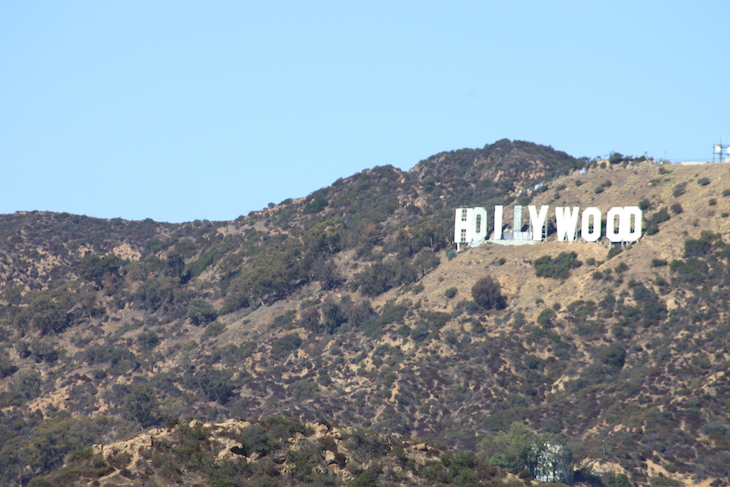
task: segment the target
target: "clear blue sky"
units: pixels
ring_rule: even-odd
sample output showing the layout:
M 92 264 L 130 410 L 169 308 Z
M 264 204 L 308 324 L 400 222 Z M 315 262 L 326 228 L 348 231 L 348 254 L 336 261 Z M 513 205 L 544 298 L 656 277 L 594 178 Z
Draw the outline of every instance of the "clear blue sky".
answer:
M 504 137 L 547 144 L 576 156 L 604 156 L 613 151 L 675 160 L 710 158 L 713 143 L 730 143 L 730 3 L 726 1 L 504 1 L 444 2 L 414 1 L 251 2 L 239 1 L 67 1 L 0 2 L 0 213 L 28 210 L 64 211 L 94 216 L 179 222 L 197 219 L 228 220 L 290 197 L 300 197 L 360 170 L 389 163 L 405 170 L 438 151 L 484 146 Z

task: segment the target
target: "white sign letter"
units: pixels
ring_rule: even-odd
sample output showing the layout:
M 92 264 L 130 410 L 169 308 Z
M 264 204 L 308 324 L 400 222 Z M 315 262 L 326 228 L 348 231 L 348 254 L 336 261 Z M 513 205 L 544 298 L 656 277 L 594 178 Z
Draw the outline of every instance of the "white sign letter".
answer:
M 628 221 L 624 214 L 625 213 L 623 207 L 613 207 L 607 212 L 606 235 L 610 242 L 617 243 L 624 241 L 623 230 L 625 226 L 625 221 Z M 619 220 L 618 225 L 616 223 L 617 216 Z
M 498 205 L 494 207 L 494 229 L 493 240 L 502 240 L 503 213 L 503 205 Z
M 538 215 L 535 205 L 529 205 L 528 208 L 530 216 L 530 223 L 532 228 L 533 240 L 538 241 L 543 241 L 545 230 L 545 223 L 547 218 L 549 206 L 543 204 Z
M 517 233 L 522 232 L 522 205 L 515 205 L 514 207 L 513 230 L 514 238 L 516 238 Z
M 601 236 L 601 212 L 598 208 L 590 207 L 584 210 L 582 214 L 582 218 L 581 237 L 587 242 L 595 242 L 599 240 Z
M 476 242 L 480 242 L 486 239 L 487 235 L 487 213 L 485 208 L 481 207 L 474 207 L 473 210 L 472 227 L 473 231 L 472 236 L 472 240 Z
M 571 213 L 571 209 L 566 207 L 555 207 L 557 234 L 557 240 L 562 241 L 567 240 L 572 242 L 577 238 L 578 220 L 580 208 L 578 207 L 573 207 Z
M 638 241 L 642 233 L 642 210 L 638 207 L 624 207 L 624 215 L 626 220 L 625 229 L 623 220 L 621 221 L 622 231 L 625 241 L 632 242 Z
M 639 240 L 642 230 L 642 210 L 638 207 L 617 207 L 610 210 L 608 214 L 607 231 L 607 235 L 611 242 L 634 242 Z M 619 216 L 618 230 L 616 233 L 615 224 L 615 216 Z
M 454 243 L 457 243 L 457 249 L 460 243 L 466 243 L 468 240 L 469 223 L 470 209 L 464 208 L 456 208 L 455 213 Z

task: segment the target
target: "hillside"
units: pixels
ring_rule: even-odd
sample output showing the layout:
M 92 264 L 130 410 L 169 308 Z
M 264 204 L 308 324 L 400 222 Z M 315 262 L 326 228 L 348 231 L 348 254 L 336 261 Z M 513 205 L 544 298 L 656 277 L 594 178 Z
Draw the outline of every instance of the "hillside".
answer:
M 63 476 L 62 464 L 89 466 L 111 446 L 83 450 L 94 444 L 126 444 L 143 430 L 168 425 L 171 434 L 182 434 L 201 420 L 214 430 L 231 419 L 248 422 L 229 435 L 243 447 L 242 428 L 281 416 L 308 422 L 309 431 L 319 423 L 381 439 L 389 451 L 326 471 L 325 452 L 351 451 L 351 432 L 337 450 L 317 449 L 319 482 L 355 482 L 361 473 L 384 485 L 485 485 L 491 482 L 526 482 L 491 465 L 519 473 L 528 465 L 510 453 L 515 437 L 565 445 L 572 451 L 579 480 L 606 485 L 726 485 L 730 474 L 729 405 L 730 272 L 730 165 L 662 166 L 646 160 L 591 161 L 526 142 L 502 140 L 484 147 L 437 154 L 406 172 L 387 166 L 366 170 L 300 199 L 292 199 L 229 222 L 198 221 L 182 224 L 95 219 L 76 215 L 35 212 L 0 216 L 0 339 L 0 484 L 23 485 L 39 475 L 50 475 L 56 485 L 86 485 L 102 477 L 110 485 L 142 485 L 142 477 L 157 484 L 218 485 L 191 463 L 178 473 L 136 460 L 112 472 L 109 459 L 96 477 Z M 626 249 L 593 243 L 549 241 L 520 247 L 486 244 L 453 255 L 453 208 L 507 204 L 506 222 L 513 203 L 542 205 L 559 206 L 643 206 L 645 223 L 643 239 Z M 281 467 L 263 466 L 261 456 L 247 454 L 252 482 L 281 475 L 294 485 L 315 482 L 315 478 L 292 475 L 292 456 L 283 448 Z M 499 282 L 506 306 L 487 309 L 474 302 L 471 288 L 486 275 Z M 449 468 L 450 455 L 463 455 L 471 473 L 428 477 L 425 468 Z M 407 456 L 415 444 L 437 452 L 430 463 Z M 303 430 L 297 440 L 324 443 Z

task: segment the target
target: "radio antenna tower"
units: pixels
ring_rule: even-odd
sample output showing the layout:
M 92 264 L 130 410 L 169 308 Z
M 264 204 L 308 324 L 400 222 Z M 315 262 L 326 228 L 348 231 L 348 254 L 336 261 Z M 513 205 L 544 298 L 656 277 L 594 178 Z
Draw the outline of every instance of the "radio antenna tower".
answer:
M 722 144 L 722 138 L 720 144 L 714 144 L 713 149 L 713 163 L 715 162 L 716 154 L 719 162 L 730 162 L 730 145 Z M 723 159 L 723 152 L 725 156 Z

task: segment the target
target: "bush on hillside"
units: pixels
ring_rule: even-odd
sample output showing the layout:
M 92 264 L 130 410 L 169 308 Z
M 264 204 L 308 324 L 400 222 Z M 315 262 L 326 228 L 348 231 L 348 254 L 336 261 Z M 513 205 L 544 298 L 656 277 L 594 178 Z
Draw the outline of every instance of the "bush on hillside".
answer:
M 567 279 L 570 275 L 571 270 L 581 266 L 582 262 L 577 259 L 577 253 L 572 252 L 562 252 L 554 259 L 548 255 L 538 258 L 534 263 L 537 277 L 544 277 L 560 279 Z
M 393 259 L 375 263 L 355 276 L 355 281 L 364 295 L 371 297 L 377 296 L 396 286 L 410 284 L 416 281 L 418 277 L 418 272 L 414 266 L 409 263 Z
M 206 325 L 214 321 L 218 318 L 218 314 L 212 304 L 205 299 L 200 297 L 192 299 L 187 308 L 187 316 L 195 326 Z
M 678 197 L 682 195 L 686 192 L 686 182 L 682 182 L 674 186 L 673 191 L 673 195 L 674 197 Z
M 501 293 L 501 286 L 498 281 L 489 276 L 485 276 L 477 281 L 472 288 L 472 297 L 477 304 L 487 309 L 503 309 L 507 306 L 506 299 Z
M 120 277 L 120 271 L 127 262 L 114 254 L 105 255 L 95 254 L 89 254 L 83 258 L 78 267 L 79 273 L 83 279 L 93 282 L 100 287 L 102 286 L 102 281 L 106 278 Z
M 131 390 L 124 401 L 123 412 L 123 416 L 130 420 L 136 421 L 144 428 L 152 426 L 160 422 L 161 416 L 159 409 L 159 403 L 155 391 L 148 385 L 141 385 L 137 386 L 133 386 Z

